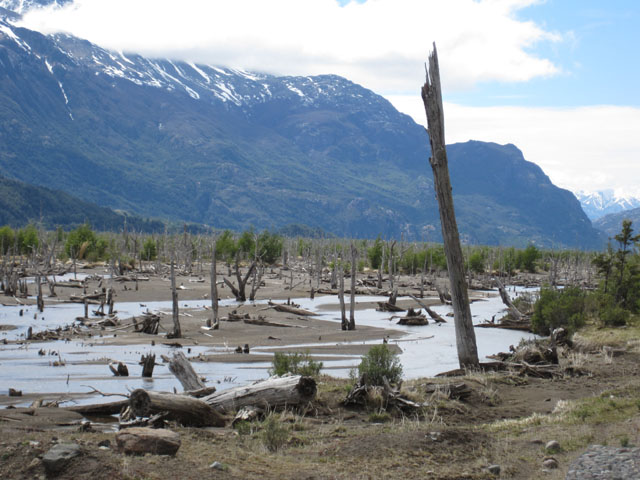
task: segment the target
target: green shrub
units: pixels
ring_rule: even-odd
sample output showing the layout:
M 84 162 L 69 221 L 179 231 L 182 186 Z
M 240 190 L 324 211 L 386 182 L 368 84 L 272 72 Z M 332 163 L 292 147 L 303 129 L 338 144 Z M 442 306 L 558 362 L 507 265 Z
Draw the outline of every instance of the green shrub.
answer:
M 5 224 L 0 230 L 0 253 L 5 254 L 14 246 L 15 233 L 11 227 Z
M 272 367 L 269 371 L 269 375 L 284 375 L 288 373 L 306 376 L 317 377 L 324 363 L 314 361 L 308 352 L 303 353 L 289 352 L 275 352 Z
M 617 327 L 626 325 L 628 321 L 630 316 L 630 311 L 626 310 L 619 306 L 608 306 L 601 310 L 599 315 L 601 323 L 605 326 L 610 327 Z
M 156 243 L 153 238 L 149 238 L 143 243 L 142 252 L 142 259 L 147 261 L 151 261 L 157 259 L 157 248 Z
M 23 229 L 18 230 L 17 234 L 18 246 L 21 253 L 25 254 L 29 254 L 33 253 L 37 249 L 39 245 L 38 232 L 34 225 L 28 225 Z
M 263 429 L 261 433 L 261 438 L 264 445 L 269 451 L 275 452 L 285 445 L 288 440 L 288 429 L 282 425 L 276 415 L 270 414 L 265 420 L 262 425 Z
M 402 367 L 397 354 L 391 351 L 386 344 L 382 344 L 371 347 L 367 354 L 363 356 L 362 360 L 358 368 L 359 377 L 364 377 L 365 384 L 370 385 L 384 385 L 384 377 L 392 384 L 398 384 L 402 377 Z
M 376 269 L 380 268 L 381 264 L 382 257 L 383 243 L 379 235 L 375 241 L 373 246 L 367 249 L 367 255 L 370 265 L 372 269 Z
M 585 319 L 585 295 L 579 287 L 569 287 L 557 290 L 547 287 L 543 287 L 540 292 L 540 296 L 534 307 L 534 312 L 531 322 L 533 332 L 542 335 L 547 335 L 554 329 L 560 327 L 565 327 L 571 334 L 579 328 L 584 325 Z

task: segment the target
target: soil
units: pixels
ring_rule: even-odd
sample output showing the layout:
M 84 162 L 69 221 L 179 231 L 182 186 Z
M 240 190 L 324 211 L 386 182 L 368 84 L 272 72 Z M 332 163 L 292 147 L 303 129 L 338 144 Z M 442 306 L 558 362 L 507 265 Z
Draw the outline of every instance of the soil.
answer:
M 15 479 L 48 478 L 40 458 L 56 443 L 76 443 L 82 446 L 83 454 L 68 463 L 57 479 L 123 479 L 284 478 L 299 479 L 352 478 L 515 479 L 563 479 L 570 464 L 589 444 L 632 445 L 640 442 L 640 380 L 640 358 L 635 341 L 619 348 L 619 356 L 606 355 L 599 345 L 581 344 L 581 349 L 561 350 L 561 367 L 570 366 L 581 375 L 564 374 L 549 380 L 508 373 L 467 372 L 467 376 L 454 378 L 428 378 L 404 382 L 401 392 L 426 406 L 415 413 L 386 412 L 374 404 L 366 408 L 348 408 L 342 405 L 350 382 L 322 375 L 318 380 L 319 392 L 315 401 L 303 411 L 290 410 L 276 414 L 278 431 L 267 422 L 256 422 L 236 427 L 198 429 L 168 426 L 181 435 L 182 445 L 175 457 L 147 455 L 140 457 L 127 456 L 115 450 L 116 419 L 85 418 L 60 408 L 0 409 L 0 478 Z M 184 345 L 203 344 L 270 344 L 328 343 L 313 350 L 316 354 L 365 353 L 366 346 L 335 346 L 341 339 L 382 339 L 388 335 L 401 335 L 388 330 L 360 327 L 354 332 L 343 332 L 312 317 L 298 317 L 268 309 L 263 305 L 245 305 L 236 312 L 264 315 L 267 320 L 292 325 L 283 336 L 284 327 L 259 327 L 236 322 L 223 322 L 219 331 L 207 331 L 213 338 L 201 334 L 207 311 L 183 318 Z M 116 302 L 170 300 L 169 282 L 166 278 L 153 277 L 147 282 L 118 284 Z M 442 394 L 425 395 L 425 383 L 465 382 L 473 392 L 463 401 L 446 399 Z M 285 299 L 306 296 L 309 290 L 286 291 L 276 273 L 266 275 L 265 285 L 259 292 L 259 298 Z M 209 293 L 209 283 L 188 282 L 190 277 L 183 277 L 179 300 L 202 299 Z M 146 335 L 123 331 L 112 341 L 136 343 L 150 340 Z M 547 470 L 541 463 L 552 455 L 558 462 L 560 468 Z M 545 443 L 556 439 L 562 448 L 554 453 L 545 451 Z M 78 290 L 58 288 L 58 302 Z M 500 465 L 500 474 L 489 473 L 489 465 Z M 276 451 L 272 451 L 279 431 L 283 439 Z M 221 308 L 220 316 L 227 316 L 230 308 Z M 161 321 L 169 329 L 170 315 Z M 229 353 L 227 360 L 237 361 L 237 357 Z M 210 466 L 219 461 L 220 469 Z M 5 297 L 2 304 L 14 301 Z M 231 292 L 222 290 L 223 298 Z

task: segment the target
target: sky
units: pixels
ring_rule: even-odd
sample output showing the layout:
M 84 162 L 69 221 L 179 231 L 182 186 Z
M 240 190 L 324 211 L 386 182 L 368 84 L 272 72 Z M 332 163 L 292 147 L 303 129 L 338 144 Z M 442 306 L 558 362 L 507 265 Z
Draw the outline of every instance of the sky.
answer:
M 556 185 L 575 191 L 613 189 L 620 195 L 640 197 L 640 58 L 640 0 L 179 0 L 77 0 L 64 8 L 33 11 L 24 16 L 23 26 L 46 33 L 67 32 L 113 50 L 284 75 L 339 74 L 385 97 L 401 111 L 426 125 L 420 90 L 425 78 L 424 64 L 435 41 L 441 70 L 447 144 L 471 139 L 516 144 L 527 159 L 539 165 Z

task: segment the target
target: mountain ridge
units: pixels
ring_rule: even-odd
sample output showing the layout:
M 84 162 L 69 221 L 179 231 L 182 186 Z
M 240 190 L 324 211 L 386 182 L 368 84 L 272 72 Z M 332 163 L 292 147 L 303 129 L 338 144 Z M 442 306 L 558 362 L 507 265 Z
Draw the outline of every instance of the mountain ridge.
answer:
M 86 41 L 62 34 L 44 35 L 0 21 L 0 174 L 33 184 L 62 189 L 85 200 L 143 215 L 213 225 L 219 228 L 275 228 L 299 222 L 341 236 L 392 236 L 436 241 L 440 239 L 439 218 L 428 159 L 429 149 L 426 131 L 374 92 L 336 75 L 283 77 L 107 51 Z M 525 161 L 517 147 L 474 142 L 448 148 L 461 234 L 468 243 L 564 245 L 598 248 L 601 240 L 574 199 L 555 187 L 538 167 Z M 463 186 L 473 158 L 492 159 L 493 170 L 475 166 L 476 183 Z M 555 199 L 542 210 L 532 208 L 531 200 Z M 499 179 L 503 193 L 491 191 Z M 561 217 L 548 214 L 548 210 L 563 212 Z M 526 186 L 528 199 L 520 198 Z M 463 190 L 475 185 L 473 193 Z

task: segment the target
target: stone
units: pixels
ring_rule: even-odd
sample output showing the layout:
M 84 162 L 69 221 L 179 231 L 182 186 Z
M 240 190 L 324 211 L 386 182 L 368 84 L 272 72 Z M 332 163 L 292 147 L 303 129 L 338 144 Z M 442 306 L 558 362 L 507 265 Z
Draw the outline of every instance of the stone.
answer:
M 488 470 L 488 471 L 494 475 L 500 475 L 501 469 L 500 465 L 491 465 L 487 468 Z
M 225 470 L 225 468 L 223 464 L 217 461 L 214 461 L 210 466 L 210 468 L 218 470 Z
M 78 456 L 82 453 L 79 445 L 71 443 L 61 443 L 54 446 L 44 454 L 42 461 L 47 472 L 51 474 L 56 474 L 62 471 L 66 466 L 70 460 Z
M 544 459 L 543 463 L 543 467 L 547 469 L 557 469 L 559 466 L 558 462 L 555 458 L 549 457 Z
M 126 454 L 139 455 L 149 454 L 164 455 L 175 455 L 181 444 L 180 436 L 178 433 L 163 429 L 155 429 L 144 427 L 135 427 L 122 430 L 116 434 L 116 442 L 118 449 Z
M 554 453 L 560 451 L 560 443 L 554 440 L 550 440 L 547 444 L 546 443 L 545 450 L 550 453 Z

